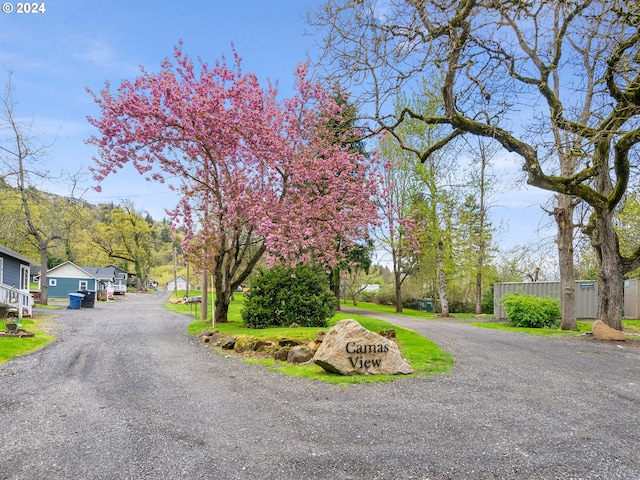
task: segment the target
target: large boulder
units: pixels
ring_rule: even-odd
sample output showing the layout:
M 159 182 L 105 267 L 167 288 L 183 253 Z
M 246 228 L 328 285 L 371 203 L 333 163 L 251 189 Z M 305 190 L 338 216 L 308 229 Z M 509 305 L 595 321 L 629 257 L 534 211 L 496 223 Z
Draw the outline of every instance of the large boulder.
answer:
M 614 329 L 606 324 L 600 320 L 596 320 L 592 327 L 592 333 L 595 339 L 599 340 L 616 341 L 625 341 L 626 339 L 624 332 Z
M 315 363 L 330 372 L 346 375 L 355 374 L 383 374 L 387 375 L 404 374 L 411 374 L 414 370 L 404 359 L 396 342 L 364 328 L 356 320 L 348 319 L 339 322 L 327 332 L 313 359 Z

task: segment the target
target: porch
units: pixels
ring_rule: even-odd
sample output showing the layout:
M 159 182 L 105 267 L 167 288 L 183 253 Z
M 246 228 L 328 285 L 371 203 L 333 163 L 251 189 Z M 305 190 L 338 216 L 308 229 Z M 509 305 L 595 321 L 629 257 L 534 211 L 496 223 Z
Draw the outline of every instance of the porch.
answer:
M 17 314 L 18 318 L 31 317 L 34 303 L 32 295 L 28 292 L 4 284 L 0 284 L 0 316 L 5 317 L 11 314 Z

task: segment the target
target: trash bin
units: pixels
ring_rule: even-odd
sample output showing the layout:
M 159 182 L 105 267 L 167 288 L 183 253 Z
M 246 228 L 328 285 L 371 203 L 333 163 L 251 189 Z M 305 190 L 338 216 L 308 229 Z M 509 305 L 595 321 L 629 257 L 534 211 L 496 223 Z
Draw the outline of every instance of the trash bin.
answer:
M 81 307 L 84 308 L 94 308 L 96 296 L 96 292 L 95 291 L 83 290 L 78 290 L 77 293 L 82 295 L 83 293 L 84 297 L 81 302 Z
M 70 303 L 68 308 L 73 309 L 79 309 L 81 305 L 82 301 L 84 297 L 84 294 L 78 293 L 69 293 L 69 297 Z
M 433 305 L 431 301 L 421 299 L 416 302 L 418 302 L 418 306 L 420 311 L 433 312 Z

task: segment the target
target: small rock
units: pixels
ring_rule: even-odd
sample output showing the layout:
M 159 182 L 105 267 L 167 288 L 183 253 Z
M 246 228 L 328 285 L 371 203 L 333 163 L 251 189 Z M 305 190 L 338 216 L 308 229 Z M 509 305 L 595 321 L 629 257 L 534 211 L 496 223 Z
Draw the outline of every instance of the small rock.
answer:
M 260 351 L 264 351 L 273 345 L 272 343 L 264 340 L 257 340 L 253 343 L 252 347 L 253 351 L 259 352 Z
M 236 342 L 236 338 L 234 337 L 228 337 L 221 342 L 220 347 L 223 349 L 229 350 L 233 350 L 235 347 Z
M 396 330 L 392 329 L 384 329 L 379 331 L 379 335 L 380 335 L 391 340 L 396 340 Z
M 314 356 L 314 352 L 307 347 L 303 345 L 299 345 L 293 347 L 289 350 L 287 358 L 287 362 L 295 364 L 299 364 L 309 362 Z
M 287 361 L 289 349 L 289 347 L 282 347 L 277 350 L 274 355 L 274 359 L 280 361 Z

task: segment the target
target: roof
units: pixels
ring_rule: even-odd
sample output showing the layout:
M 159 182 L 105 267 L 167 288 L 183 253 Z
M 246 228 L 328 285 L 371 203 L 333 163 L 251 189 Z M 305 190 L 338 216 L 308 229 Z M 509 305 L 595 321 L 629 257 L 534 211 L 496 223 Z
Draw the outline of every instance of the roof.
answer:
M 120 279 L 126 280 L 128 274 L 123 270 L 111 265 L 104 267 L 79 266 L 70 261 L 66 261 L 48 270 L 49 273 L 65 265 L 71 265 L 76 268 L 99 281 L 114 281 Z
M 112 265 L 104 267 L 94 267 L 86 266 L 80 267 L 84 270 L 100 280 L 116 281 L 114 280 L 118 279 L 127 279 L 127 273 L 120 269 Z
M 10 249 L 3 246 L 0 246 L 0 253 L 10 256 L 30 265 L 39 265 L 38 263 L 11 250 Z
M 132 273 L 130 272 L 128 272 L 121 268 L 115 265 L 111 264 L 110 264 L 105 267 L 102 268 L 105 268 L 112 267 L 115 271 L 124 274 L 132 275 Z
M 70 261 L 66 261 L 58 265 L 47 270 L 47 277 L 52 272 L 66 265 L 70 265 L 83 272 L 91 277 L 96 278 L 94 279 L 99 280 L 101 279 L 97 277 L 92 273 L 77 265 Z
M 186 279 L 180 275 L 178 275 L 175 280 L 179 283 L 180 282 L 186 282 Z M 172 279 L 168 281 L 167 284 L 172 284 L 174 283 L 174 279 Z

